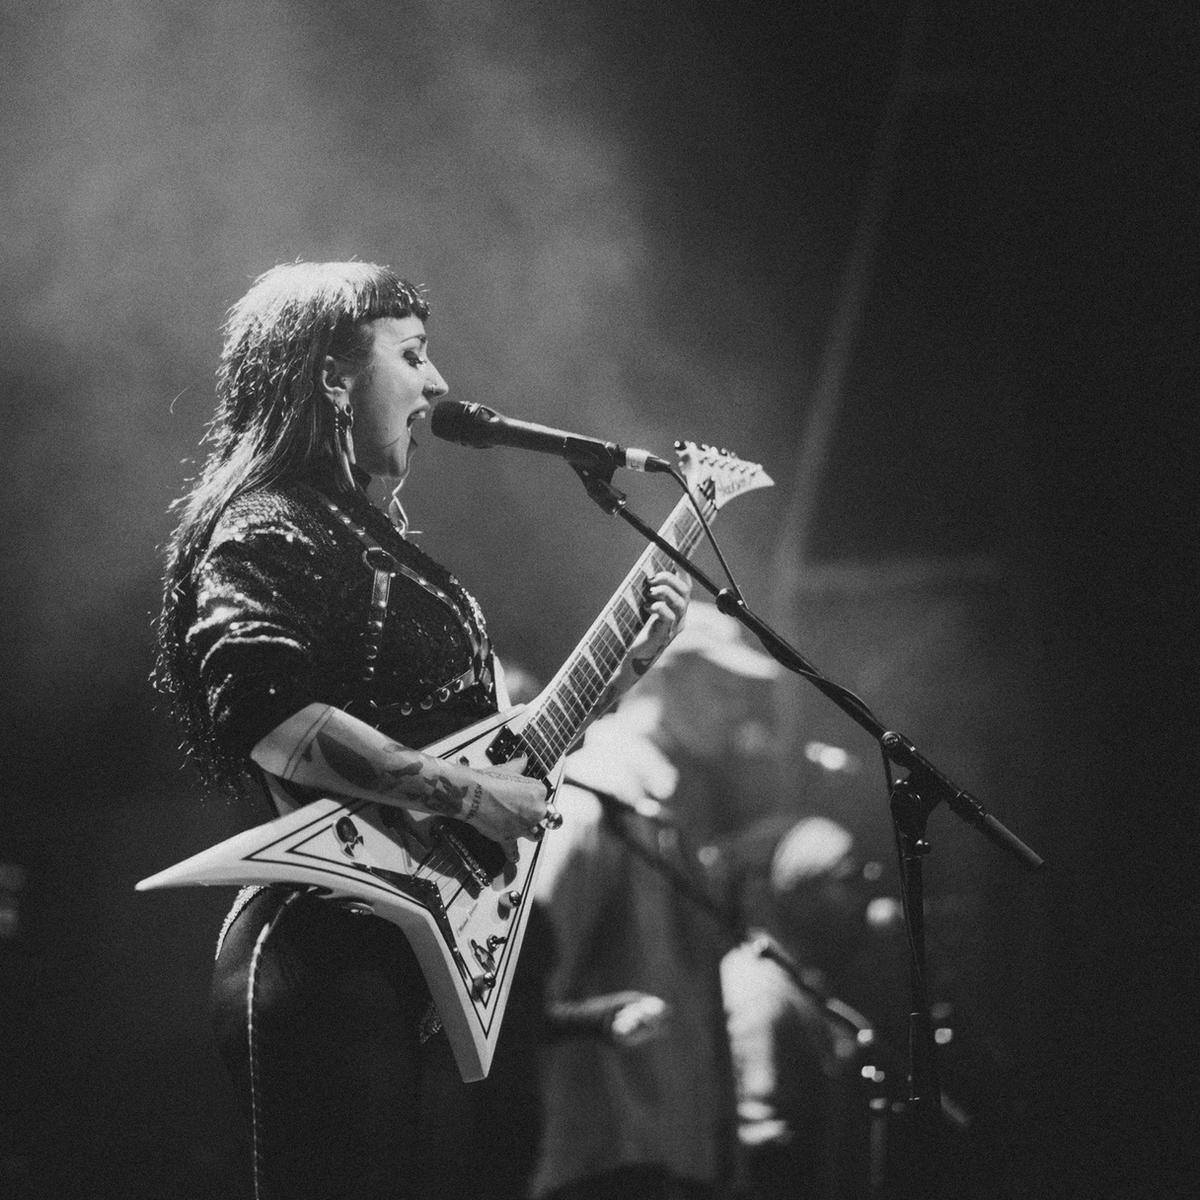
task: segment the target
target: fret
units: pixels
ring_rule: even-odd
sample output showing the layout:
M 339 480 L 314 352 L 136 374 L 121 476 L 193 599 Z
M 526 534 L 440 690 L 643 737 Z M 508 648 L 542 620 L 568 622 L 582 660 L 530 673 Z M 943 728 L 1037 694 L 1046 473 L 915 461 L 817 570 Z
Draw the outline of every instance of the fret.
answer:
M 606 674 L 603 664 L 599 661 L 593 646 L 590 642 L 579 649 L 580 659 L 590 669 L 586 676 L 586 689 L 580 694 L 585 703 L 594 704 L 603 693 L 606 681 Z
M 642 616 L 640 605 L 635 603 L 632 597 L 622 597 L 615 603 L 611 614 L 616 626 L 619 636 L 629 639 L 626 644 L 630 644 L 641 626 Z
M 577 695 L 564 686 L 551 697 L 560 707 L 569 724 L 577 728 L 586 720 L 586 708 Z
M 555 726 L 547 713 L 543 709 L 531 724 L 543 745 L 550 746 L 557 740 L 561 739 L 561 730 Z
M 530 766 L 536 769 L 531 773 L 544 774 L 549 766 L 536 770 L 543 764 L 553 764 L 561 755 L 564 742 L 562 734 L 544 726 L 540 716 L 524 728 L 523 735 L 530 752 Z
M 615 639 L 620 643 L 628 632 L 628 627 L 622 625 L 620 618 L 620 614 L 615 606 L 604 615 L 604 623 Z
M 555 727 L 562 730 L 570 729 L 572 721 L 567 713 L 560 705 L 556 697 L 552 697 L 547 700 L 542 712 L 551 718 Z
M 593 664 L 584 652 L 577 652 L 573 660 L 568 662 L 569 669 L 565 681 L 570 690 L 570 694 L 585 708 L 597 701 L 603 690 L 603 684 Z
M 623 646 L 619 638 L 606 623 L 598 630 L 590 645 L 590 653 L 600 669 L 601 675 L 610 677 L 619 667 L 627 647 Z
M 620 641 L 628 632 L 628 621 L 622 622 L 621 618 L 623 609 L 627 610 L 632 603 L 632 596 L 628 602 L 622 597 L 618 597 L 601 615 L 599 622 L 594 628 L 595 634 L 591 641 L 603 641 L 608 642 L 614 639 Z
M 537 736 L 531 736 L 535 732 L 528 726 L 521 736 L 522 747 L 527 756 L 528 760 L 524 773 L 533 776 L 544 776 L 557 759 L 551 748 Z

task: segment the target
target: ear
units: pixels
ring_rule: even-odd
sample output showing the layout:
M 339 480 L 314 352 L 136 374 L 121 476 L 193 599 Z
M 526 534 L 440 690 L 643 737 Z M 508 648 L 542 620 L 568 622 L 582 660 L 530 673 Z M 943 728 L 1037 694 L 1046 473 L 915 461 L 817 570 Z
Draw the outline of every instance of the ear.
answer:
M 348 389 L 350 381 L 349 364 L 344 360 L 340 360 L 328 354 L 322 362 L 319 378 L 322 393 L 341 408 L 348 404 Z

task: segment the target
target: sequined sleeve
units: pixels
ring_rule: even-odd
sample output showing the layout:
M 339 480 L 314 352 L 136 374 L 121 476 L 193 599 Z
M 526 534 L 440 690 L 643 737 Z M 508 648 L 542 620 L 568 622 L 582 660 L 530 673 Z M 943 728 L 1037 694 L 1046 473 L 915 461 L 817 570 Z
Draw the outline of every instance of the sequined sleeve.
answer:
M 314 666 L 318 633 L 313 619 L 328 609 L 319 572 L 314 570 L 315 548 L 310 535 L 284 522 L 253 524 L 231 522 L 219 528 L 196 574 L 196 618 L 188 634 L 189 651 L 194 657 L 213 732 L 225 754 L 243 759 L 263 736 L 308 703 L 322 699 Z

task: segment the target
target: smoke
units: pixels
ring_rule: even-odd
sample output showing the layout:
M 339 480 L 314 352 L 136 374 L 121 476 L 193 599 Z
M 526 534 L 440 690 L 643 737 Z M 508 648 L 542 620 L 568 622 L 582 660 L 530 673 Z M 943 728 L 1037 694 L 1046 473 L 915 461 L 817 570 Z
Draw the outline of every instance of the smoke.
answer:
M 721 442 L 724 398 L 762 384 L 731 345 L 728 312 L 754 309 L 727 281 L 718 255 L 698 255 L 689 274 L 661 214 L 671 203 L 668 164 L 649 170 L 641 102 L 657 85 L 600 18 L 482 0 L 451 5 L 219 3 L 73 2 L 9 7 L 2 128 L 11 153 L 1 192 L 6 226 L 0 294 L 15 390 L 4 420 L 6 532 L 3 551 L 15 629 L 10 677 L 27 704 L 62 707 L 65 695 L 133 687 L 147 667 L 160 544 L 211 406 L 211 383 L 222 313 L 260 271 L 284 259 L 357 257 L 387 262 L 431 289 L 433 351 L 455 395 L 663 451 L 678 434 Z M 528 464 L 500 452 L 486 460 L 442 447 L 425 447 L 408 504 L 419 525 L 444 538 L 434 551 L 477 556 L 469 575 L 520 655 L 546 670 L 563 645 L 541 650 L 543 624 L 583 626 L 635 547 L 593 517 L 568 471 L 531 478 Z M 579 520 L 594 521 L 599 540 L 582 573 L 542 608 L 528 605 L 530 586 L 558 580 L 579 547 Z M 694 96 L 717 78 L 677 28 L 671 34 Z M 700 322 L 681 339 L 671 331 L 676 298 L 664 309 L 664 278 L 685 290 Z M 662 16 L 641 28 L 650 45 L 666 34 Z

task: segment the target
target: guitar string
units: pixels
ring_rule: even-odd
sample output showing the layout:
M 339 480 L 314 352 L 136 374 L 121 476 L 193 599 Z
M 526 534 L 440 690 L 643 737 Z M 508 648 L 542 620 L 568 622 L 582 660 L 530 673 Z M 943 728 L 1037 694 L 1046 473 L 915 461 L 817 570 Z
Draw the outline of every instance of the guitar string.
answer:
M 617 668 L 641 626 L 637 611 L 630 602 L 629 595 L 645 584 L 646 576 L 639 573 L 630 586 L 610 607 L 589 646 L 600 665 L 611 674 Z M 572 678 L 580 673 L 572 669 L 564 681 L 564 685 L 575 684 L 575 690 L 583 692 L 586 705 L 571 705 L 572 697 L 558 690 L 547 701 L 529 727 L 543 739 L 552 751 L 551 758 L 556 759 L 564 752 L 573 730 L 564 735 L 560 722 L 556 719 L 550 706 L 553 702 L 560 712 L 573 707 L 580 707 L 580 717 L 597 701 L 605 686 L 600 679 L 587 670 L 585 658 L 578 663 L 584 676 L 583 687 Z M 609 622 L 609 616 L 616 623 L 616 631 Z
M 583 718 L 600 698 L 606 685 L 601 675 L 587 670 L 586 660 L 580 659 L 580 670 L 570 672 L 559 689 L 546 702 L 526 728 L 540 740 L 535 746 L 543 760 L 556 761 L 566 750 Z M 617 627 L 616 631 L 606 619 L 589 645 L 594 659 L 609 678 L 616 671 L 641 627 L 631 605 L 623 596 L 620 604 L 614 605 L 610 614 Z M 569 712 L 576 717 L 573 728 L 556 718 L 552 704 L 561 713 Z M 578 696 L 564 695 L 564 688 L 571 688 L 578 694 L 582 694 L 583 704 L 578 703 Z
M 554 702 L 561 713 L 575 697 L 563 694 L 563 688 L 572 685 L 577 667 L 583 671 L 586 687 L 574 684 L 575 691 L 583 693 L 586 702 L 581 708 L 579 723 L 603 693 L 605 685 L 588 667 L 582 651 L 560 686 L 547 700 L 526 727 L 525 733 L 535 732 L 544 744 L 533 747 L 543 761 L 555 761 L 564 754 L 578 727 L 563 729 L 549 709 Z M 638 573 L 601 615 L 594 641 L 588 642 L 588 648 L 595 648 L 602 665 L 611 673 L 616 670 L 633 639 L 623 641 L 632 633 L 634 638 L 641 627 L 636 608 L 630 600 L 650 577 L 644 570 L 636 568 Z M 690 509 L 682 509 L 669 524 L 668 535 L 674 535 L 677 547 L 685 553 L 698 542 L 702 531 Z M 646 556 L 647 568 L 663 569 L 669 560 L 662 551 L 652 547 Z M 613 630 L 607 619 L 614 616 L 623 637 Z M 624 620 L 620 617 L 623 610 L 628 610 Z

